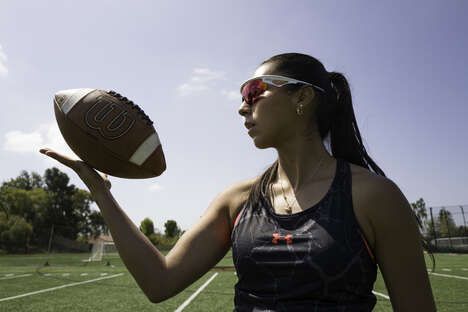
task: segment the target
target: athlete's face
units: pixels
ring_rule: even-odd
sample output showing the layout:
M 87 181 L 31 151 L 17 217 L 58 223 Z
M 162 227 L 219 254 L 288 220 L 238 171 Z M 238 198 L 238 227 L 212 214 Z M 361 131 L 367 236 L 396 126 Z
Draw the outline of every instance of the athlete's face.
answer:
M 255 145 L 259 148 L 263 148 L 274 147 L 295 134 L 295 124 L 297 121 L 296 108 L 293 97 L 286 90 L 286 88 L 280 88 L 268 85 L 267 90 L 262 94 L 250 105 L 243 101 L 239 109 L 239 114 L 244 117 L 244 122 L 253 123 L 254 126 L 248 130 L 248 134 L 252 137 Z M 275 72 L 272 64 L 268 63 L 261 66 L 257 69 L 252 77 L 257 77 L 263 75 L 282 75 L 279 73 Z

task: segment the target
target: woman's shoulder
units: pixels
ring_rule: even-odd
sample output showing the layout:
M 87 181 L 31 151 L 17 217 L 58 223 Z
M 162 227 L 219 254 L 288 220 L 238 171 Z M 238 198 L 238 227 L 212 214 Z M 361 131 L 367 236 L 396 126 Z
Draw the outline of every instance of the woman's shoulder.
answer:
M 363 209 L 369 205 L 371 199 L 375 199 L 375 195 L 378 193 L 385 192 L 388 190 L 389 185 L 393 183 L 390 179 L 384 176 L 379 175 L 373 172 L 366 168 L 350 163 L 350 166 L 352 178 L 352 193 L 353 201 L 358 205 L 355 208 Z
M 376 198 L 375 194 L 376 195 L 383 193 L 388 193 L 393 191 L 398 187 L 394 181 L 389 178 L 375 173 L 370 170 L 354 164 L 350 164 L 351 171 L 353 182 L 353 192 L 355 190 L 359 192 L 358 196 L 359 195 L 365 196 L 366 199 Z
M 384 176 L 379 175 L 365 168 L 350 163 L 352 175 L 352 194 L 354 211 L 359 223 L 364 231 L 368 240 L 373 247 L 376 239 L 375 236 L 379 226 L 379 220 L 388 215 L 389 210 L 397 210 L 396 205 L 403 209 L 408 209 L 409 204 L 397 184 L 389 178 Z M 390 218 L 387 222 L 393 222 Z
M 226 207 L 228 216 L 230 220 L 230 224 L 233 224 L 235 219 L 248 198 L 252 185 L 257 181 L 258 177 L 254 177 L 256 178 L 251 178 L 239 181 L 231 185 L 227 188 L 223 192 L 228 199 L 228 204 Z

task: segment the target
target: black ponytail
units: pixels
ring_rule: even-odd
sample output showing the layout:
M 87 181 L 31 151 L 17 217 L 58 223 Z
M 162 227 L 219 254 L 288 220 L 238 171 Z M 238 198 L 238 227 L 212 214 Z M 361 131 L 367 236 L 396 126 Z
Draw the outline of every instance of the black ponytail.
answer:
M 370 170 L 381 176 L 386 176 L 382 170 L 372 159 L 368 154 L 364 146 L 362 139 L 356 120 L 354 112 L 349 84 L 343 74 L 338 72 L 328 72 L 330 84 L 329 92 L 326 96 L 327 98 L 326 103 L 320 103 L 317 112 L 317 123 L 322 139 L 330 130 L 331 147 L 332 155 L 336 158 L 341 158 L 346 160 L 351 163 L 355 164 Z M 323 110 L 328 106 L 335 109 L 331 112 Z
M 345 159 L 352 163 L 359 165 L 366 168 L 372 168 L 374 172 L 380 175 L 385 176 L 384 172 L 379 168 L 366 152 L 355 117 L 354 113 L 349 85 L 343 74 L 336 72 L 330 72 L 329 77 L 331 85 L 331 95 L 328 101 L 330 103 L 336 100 L 336 112 L 332 115 L 334 118 L 331 123 L 330 129 L 331 139 L 331 146 L 332 154 L 336 157 Z M 421 233 L 420 238 L 422 246 L 428 253 L 432 261 L 432 270 L 435 271 L 435 258 L 428 242 Z M 421 231 L 423 230 L 422 224 L 417 215 L 413 214 Z M 316 119 L 320 130 L 320 123 L 323 119 L 319 114 Z M 326 127 L 322 128 L 325 132 Z

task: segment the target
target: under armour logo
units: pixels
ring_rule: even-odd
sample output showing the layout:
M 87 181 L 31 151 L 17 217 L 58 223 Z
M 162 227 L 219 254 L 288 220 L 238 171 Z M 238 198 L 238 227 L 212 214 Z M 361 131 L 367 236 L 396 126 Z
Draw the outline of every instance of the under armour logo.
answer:
M 277 233 L 273 233 L 272 235 L 273 239 L 272 238 L 272 243 L 277 244 L 278 244 L 278 241 L 284 240 L 288 244 L 292 244 L 293 240 L 293 236 L 290 234 L 288 234 L 284 236 L 280 235 L 282 234 Z

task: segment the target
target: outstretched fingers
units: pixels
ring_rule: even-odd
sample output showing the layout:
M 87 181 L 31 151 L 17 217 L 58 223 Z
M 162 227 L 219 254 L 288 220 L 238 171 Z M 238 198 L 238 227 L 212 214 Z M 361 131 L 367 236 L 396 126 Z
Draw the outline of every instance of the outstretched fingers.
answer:
M 76 161 L 71 159 L 70 158 L 60 154 L 48 148 L 41 148 L 39 151 L 43 154 L 48 156 L 71 168 L 74 169 L 76 169 L 76 164 L 75 166 Z
M 94 189 L 103 185 L 109 189 L 111 188 L 111 184 L 107 177 L 100 174 L 92 167 L 84 161 L 79 160 L 75 160 L 63 155 L 48 148 L 42 148 L 38 151 L 43 154 L 48 156 L 67 166 L 76 172 L 81 179 L 90 189 Z

